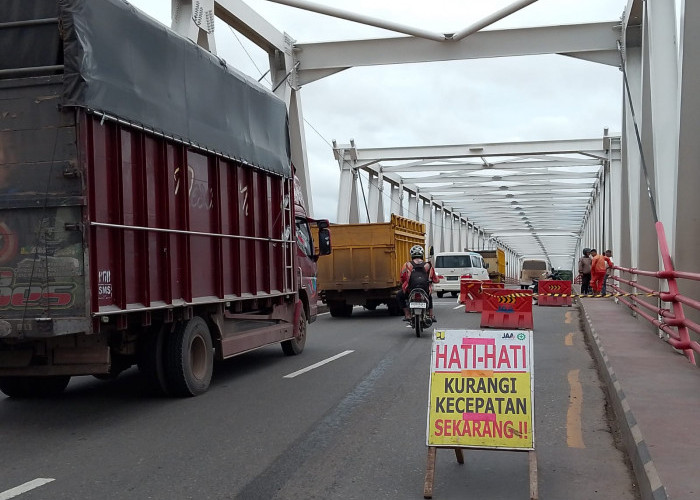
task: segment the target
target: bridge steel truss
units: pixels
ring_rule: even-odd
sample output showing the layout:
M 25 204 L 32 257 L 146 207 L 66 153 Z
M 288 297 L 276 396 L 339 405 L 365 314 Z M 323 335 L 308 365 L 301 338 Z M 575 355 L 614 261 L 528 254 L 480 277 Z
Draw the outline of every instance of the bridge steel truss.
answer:
M 700 143 L 695 136 L 700 124 L 700 94 L 695 88 L 700 72 L 700 38 L 692 36 L 694 27 L 700 25 L 700 3 L 689 0 L 675 0 L 681 14 L 679 27 L 673 2 L 662 0 L 629 0 L 620 20 L 576 25 L 481 31 L 484 27 L 536 1 L 522 0 L 455 34 L 433 33 L 301 0 L 268 0 L 391 30 L 408 36 L 391 38 L 300 44 L 274 27 L 241 0 L 173 0 L 173 29 L 214 52 L 214 15 L 268 52 L 274 92 L 286 102 L 289 112 L 292 158 L 309 206 L 313 212 L 300 92 L 302 86 L 352 67 L 391 64 L 553 54 L 567 56 L 624 69 L 630 94 L 623 90 L 623 125 L 620 138 L 606 134 L 596 139 L 600 170 L 582 214 L 572 210 L 580 218 L 575 260 L 583 245 L 612 248 L 617 261 L 641 268 L 658 268 L 660 260 L 654 227 L 656 219 L 664 223 L 676 269 L 697 270 L 696 244 L 700 241 L 700 226 L 694 197 L 700 183 L 697 160 L 700 156 Z M 375 164 L 361 159 L 366 152 L 351 145 L 334 148 L 342 173 L 339 213 L 350 214 L 358 208 L 352 194 L 358 195 L 359 169 L 369 178 L 382 178 L 392 192 L 393 207 L 400 211 L 402 196 L 420 218 L 426 222 L 447 216 L 451 230 L 441 233 L 447 225 L 441 223 L 438 238 L 431 228 L 432 241 L 442 248 L 485 246 L 496 240 L 508 249 L 509 261 L 517 265 L 516 258 L 530 251 L 516 240 L 508 241 L 505 234 L 498 235 L 494 225 L 477 223 L 480 211 L 451 199 L 434 197 L 428 205 L 426 190 L 414 179 L 401 180 L 401 166 L 387 165 L 377 156 Z M 375 191 L 370 182 L 366 211 L 379 215 L 383 197 L 378 183 Z M 514 149 L 501 156 L 513 158 L 524 144 L 511 144 Z M 700 297 L 700 287 L 683 293 Z M 464 162 L 475 156 L 462 154 L 455 157 Z M 521 214 L 522 230 L 532 232 Z M 655 206 L 647 201 L 652 192 Z
M 541 255 L 555 261 L 571 260 L 583 229 L 584 218 L 595 210 L 592 200 L 600 197 L 605 170 L 620 171 L 619 137 L 604 136 L 596 139 L 392 148 L 357 148 L 353 140 L 347 145 L 334 144 L 334 153 L 341 169 L 341 176 L 337 218 L 339 223 L 380 222 L 386 221 L 384 199 L 391 203 L 390 212 L 424 222 L 427 226 L 427 244 L 433 246 L 436 252 L 468 249 L 483 250 L 497 245 L 506 250 L 511 278 L 519 257 Z

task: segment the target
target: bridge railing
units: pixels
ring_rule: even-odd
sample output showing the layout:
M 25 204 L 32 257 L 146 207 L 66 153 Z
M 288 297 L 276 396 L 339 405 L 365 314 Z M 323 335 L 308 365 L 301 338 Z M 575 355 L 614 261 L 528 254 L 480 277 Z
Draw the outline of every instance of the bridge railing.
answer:
M 611 277 L 619 283 L 630 286 L 636 295 L 630 295 L 628 299 L 621 297 L 617 297 L 620 301 L 668 335 L 667 341 L 675 348 L 683 351 L 690 362 L 695 363 L 695 353 L 700 353 L 700 344 L 690 338 L 690 330 L 700 335 L 700 324 L 696 323 L 685 317 L 683 305 L 700 311 L 700 301 L 683 295 L 679 291 L 678 280 L 682 279 L 700 281 L 700 274 L 674 270 L 673 264 L 666 241 L 665 233 L 662 223 L 658 222 L 656 228 L 660 251 L 662 258 L 663 270 L 657 271 L 650 271 L 614 266 L 614 269 L 631 275 L 631 280 L 616 276 Z M 635 278 L 637 276 L 647 276 L 665 280 L 667 291 L 654 290 L 639 284 Z M 656 303 L 652 304 L 643 299 L 643 295 L 639 295 L 637 291 L 641 291 L 648 297 L 657 297 Z M 669 308 L 660 307 L 659 301 L 670 304 Z M 614 284 L 613 289 L 617 292 L 625 292 Z

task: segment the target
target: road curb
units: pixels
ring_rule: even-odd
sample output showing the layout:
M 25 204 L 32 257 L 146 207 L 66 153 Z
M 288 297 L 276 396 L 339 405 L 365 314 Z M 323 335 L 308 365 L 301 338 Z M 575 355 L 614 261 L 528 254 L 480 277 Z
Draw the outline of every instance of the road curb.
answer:
M 622 435 L 624 445 L 630 458 L 642 500 L 668 500 L 668 496 L 653 461 L 651 454 L 619 380 L 588 314 L 583 303 L 579 300 L 578 305 L 583 321 L 585 333 L 593 342 L 593 352 L 596 357 L 599 372 L 605 383 L 610 401 Z

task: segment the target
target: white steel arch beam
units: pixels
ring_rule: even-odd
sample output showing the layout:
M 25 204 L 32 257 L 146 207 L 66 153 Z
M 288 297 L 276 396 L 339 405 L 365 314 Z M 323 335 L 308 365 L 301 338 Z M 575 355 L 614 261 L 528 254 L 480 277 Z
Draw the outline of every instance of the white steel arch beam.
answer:
M 332 7 L 304 0 L 268 0 L 268 1 L 338 18 L 367 25 L 389 30 L 435 41 L 444 41 L 445 37 L 443 34 L 409 26 L 386 20 L 375 18 L 361 14 Z
M 275 50 L 284 52 L 287 48 L 289 37 L 276 28 L 263 17 L 241 0 L 216 0 L 215 5 L 215 15 L 230 26 L 264 50 L 269 53 L 274 53 Z M 191 3 L 192 0 L 172 0 L 174 1 L 187 2 Z
M 431 40 L 408 37 L 300 44 L 295 45 L 296 58 L 299 62 L 299 84 L 303 85 L 352 67 L 393 64 L 464 60 L 471 59 L 551 54 L 560 54 L 618 67 L 617 41 L 620 35 L 620 21 L 597 23 L 486 31 L 476 33 L 461 41 L 437 43 Z
M 499 20 L 533 3 L 538 0 L 520 0 L 498 11 L 497 11 L 477 22 L 451 35 L 446 35 L 445 38 L 454 41 L 459 41 L 477 32 L 483 28 L 490 25 Z

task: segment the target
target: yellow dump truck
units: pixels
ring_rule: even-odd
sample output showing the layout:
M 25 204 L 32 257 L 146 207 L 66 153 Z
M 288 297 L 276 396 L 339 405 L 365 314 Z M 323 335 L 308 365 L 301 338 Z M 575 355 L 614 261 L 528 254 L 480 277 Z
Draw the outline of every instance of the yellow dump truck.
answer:
M 318 287 L 321 298 L 329 307 L 330 314 L 335 317 L 346 317 L 352 314 L 353 306 L 360 305 L 372 311 L 382 304 L 386 304 L 391 315 L 398 315 L 402 312 L 396 300 L 396 294 L 400 289 L 400 271 L 404 263 L 410 259 L 409 250 L 414 245 L 425 246 L 425 225 L 410 219 L 393 215 L 389 223 L 340 224 L 332 226 L 332 239 L 333 249 L 331 255 L 318 261 Z
M 504 282 L 506 275 L 506 264 L 505 251 L 500 248 L 493 250 L 481 250 L 477 251 L 482 257 L 487 265 L 488 263 L 488 269 L 489 279 L 495 282 Z

